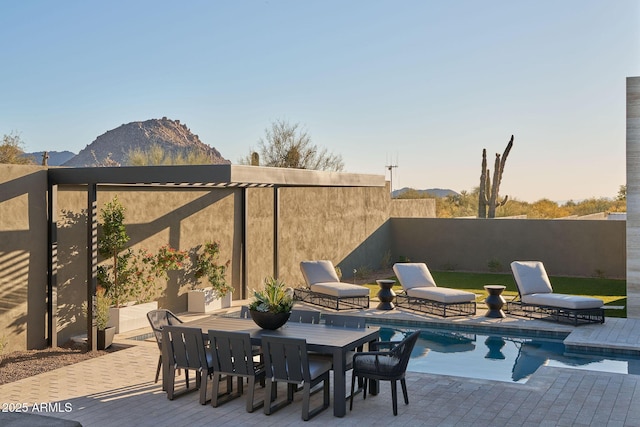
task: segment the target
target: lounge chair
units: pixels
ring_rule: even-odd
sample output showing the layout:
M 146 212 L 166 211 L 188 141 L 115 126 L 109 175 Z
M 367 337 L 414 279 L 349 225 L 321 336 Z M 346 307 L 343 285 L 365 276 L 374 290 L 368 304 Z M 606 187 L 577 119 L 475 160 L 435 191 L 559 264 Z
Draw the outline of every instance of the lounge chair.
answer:
M 511 263 L 511 267 L 519 293 L 519 301 L 512 301 L 507 304 L 507 312 L 528 317 L 545 319 L 559 322 L 564 321 L 572 323 L 576 325 L 584 323 L 604 323 L 604 302 L 596 298 L 554 293 L 542 261 L 515 261 Z
M 323 260 L 318 261 L 304 261 L 299 264 L 308 287 L 295 289 L 294 295 L 297 300 L 320 306 L 337 310 L 369 307 L 369 288 L 363 286 L 341 282 L 337 275 L 334 267 L 331 261 Z
M 425 263 L 397 263 L 392 267 L 403 289 L 396 297 L 396 306 L 444 317 L 476 314 L 475 293 L 437 286 Z

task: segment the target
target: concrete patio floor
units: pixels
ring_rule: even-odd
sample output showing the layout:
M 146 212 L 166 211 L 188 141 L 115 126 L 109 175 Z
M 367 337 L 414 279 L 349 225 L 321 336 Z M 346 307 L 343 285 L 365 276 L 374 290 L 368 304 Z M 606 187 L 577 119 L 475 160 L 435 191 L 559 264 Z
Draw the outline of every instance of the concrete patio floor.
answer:
M 342 418 L 335 418 L 330 407 L 307 423 L 347 426 L 377 425 L 416 426 L 640 426 L 640 376 L 608 373 L 542 366 L 523 384 L 408 372 L 407 379 L 410 404 L 405 406 L 400 398 L 397 418 L 392 415 L 390 386 L 382 382 L 380 393 L 363 400 L 361 393 L 354 398 L 354 409 Z M 52 371 L 0 386 L 0 410 L 10 409 L 10 404 L 23 403 L 33 412 L 34 405 L 46 404 L 38 414 L 78 421 L 84 426 L 242 426 L 246 425 L 283 426 L 302 424 L 300 396 L 290 405 L 269 416 L 265 416 L 261 409 L 249 414 L 245 410 L 244 396 L 216 408 L 198 403 L 198 393 L 189 393 L 170 402 L 154 379 L 159 352 L 154 340 L 134 341 L 129 338 L 150 332 L 148 328 L 118 335 L 116 343 L 129 348 Z M 398 319 L 453 324 L 463 328 L 470 325 L 486 327 L 570 333 L 565 342 L 573 345 L 614 349 L 640 354 L 640 320 L 607 318 L 605 324 L 574 327 L 536 320 L 508 317 L 504 319 L 483 318 L 484 310 L 480 308 L 474 317 L 444 319 L 403 310 L 381 311 L 374 309 L 340 313 L 365 316 L 374 319 Z M 3 423 L 0 411 L 0 426 L 12 425 Z M 195 316 L 185 313 L 186 319 Z

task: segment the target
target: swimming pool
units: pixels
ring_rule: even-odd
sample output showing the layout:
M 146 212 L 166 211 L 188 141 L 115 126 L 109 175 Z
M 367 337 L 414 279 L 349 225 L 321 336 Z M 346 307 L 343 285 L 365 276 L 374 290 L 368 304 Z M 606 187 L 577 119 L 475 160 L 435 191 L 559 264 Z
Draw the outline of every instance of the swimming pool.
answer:
M 409 332 L 420 330 L 420 337 L 415 346 L 407 369 L 409 371 L 520 383 L 525 383 L 540 366 L 549 366 L 628 374 L 640 374 L 640 358 L 631 356 L 603 355 L 576 353 L 567 353 L 562 339 L 514 336 L 503 333 L 480 333 L 434 328 L 380 325 L 380 340 L 401 340 Z

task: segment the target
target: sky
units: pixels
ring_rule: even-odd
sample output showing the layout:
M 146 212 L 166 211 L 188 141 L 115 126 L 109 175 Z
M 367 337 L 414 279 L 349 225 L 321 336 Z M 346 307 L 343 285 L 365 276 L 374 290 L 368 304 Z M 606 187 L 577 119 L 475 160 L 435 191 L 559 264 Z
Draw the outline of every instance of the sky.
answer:
M 471 192 L 480 182 L 482 151 L 486 147 L 491 174 L 495 153 L 502 153 L 512 134 L 514 138 L 499 193 L 530 203 L 543 198 L 559 201 L 615 196 L 625 182 L 626 78 L 640 75 L 640 0 L 450 0 L 387 0 L 149 1 L 23 0 L 0 3 L 0 135 L 18 133 L 26 151 L 80 151 L 104 133 L 126 123 L 164 117 L 180 121 L 234 164 L 247 155 L 276 119 L 300 124 L 310 135 L 313 143 L 343 157 L 346 172 L 391 176 L 385 166 L 393 165 L 393 188 L 445 188 Z

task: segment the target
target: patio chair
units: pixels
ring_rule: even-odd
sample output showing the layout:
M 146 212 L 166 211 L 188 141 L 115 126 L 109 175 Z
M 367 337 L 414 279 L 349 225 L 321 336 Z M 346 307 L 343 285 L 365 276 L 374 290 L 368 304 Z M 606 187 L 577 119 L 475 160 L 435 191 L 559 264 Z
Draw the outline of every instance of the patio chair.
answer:
M 350 402 L 350 411 L 353 407 L 353 400 L 356 377 L 360 380 L 364 380 L 363 398 L 366 399 L 367 387 L 368 381 L 390 381 L 391 383 L 393 414 L 397 416 L 397 381 L 400 380 L 405 404 L 409 404 L 405 376 L 407 366 L 414 346 L 420 334 L 420 331 L 415 331 L 399 342 L 382 341 L 371 343 L 372 351 L 355 353 L 353 361 L 353 371 Z M 388 350 L 381 350 L 379 349 L 387 346 Z
M 241 396 L 243 392 L 243 379 L 247 378 L 249 390 L 246 399 L 246 411 L 251 412 L 263 406 L 264 401 L 254 402 L 256 378 L 264 385 L 265 379 L 264 365 L 254 361 L 250 337 L 250 333 L 208 330 L 209 343 L 209 351 L 211 355 L 213 375 L 211 406 L 215 407 Z M 227 378 L 227 390 L 223 393 L 219 392 L 220 380 L 224 374 Z M 237 376 L 237 393 L 232 392 L 232 378 Z
M 396 306 L 431 314 L 438 315 L 444 317 L 453 316 L 476 315 L 475 293 L 443 287 L 438 287 L 425 263 L 397 263 L 392 267 L 403 289 L 396 295 Z
M 320 323 L 320 311 L 310 310 L 292 309 L 288 322 L 294 322 L 305 323 L 316 324 Z
M 294 393 L 299 385 L 303 393 L 302 419 L 306 421 L 321 412 L 329 406 L 330 379 L 329 372 L 331 368 L 331 363 L 323 358 L 317 358 L 307 353 L 306 340 L 293 338 L 264 335 L 262 339 L 262 347 L 264 352 L 266 375 L 266 383 L 264 413 L 269 415 L 292 402 Z M 317 390 L 323 392 L 323 404 L 310 410 L 311 389 L 323 382 L 322 387 Z M 287 397 L 275 403 L 277 382 L 283 382 L 287 384 Z
M 192 370 L 196 372 L 196 389 L 200 389 L 200 404 L 206 404 L 207 380 L 213 372 L 211 355 L 205 347 L 202 330 L 198 328 L 166 325 L 162 329 L 163 341 L 168 350 L 169 361 L 165 361 L 165 363 L 170 363 L 167 394 L 168 399 L 172 400 L 177 396 L 189 391 L 189 386 L 187 382 L 187 389 L 179 393 L 175 393 L 175 374 L 177 369 Z
M 327 314 L 323 316 L 325 324 L 336 327 L 354 328 L 358 329 L 366 327 L 366 319 L 361 317 L 346 316 L 333 314 Z
M 147 317 L 157 342 L 160 352 L 155 379 L 156 384 L 158 381 L 162 363 L 162 327 L 169 325 L 178 325 L 184 323 L 177 316 L 170 311 L 165 309 L 158 309 L 147 312 Z M 188 375 L 187 377 L 187 385 L 188 383 Z
M 528 317 L 561 322 L 569 322 L 575 325 L 587 323 L 604 323 L 604 302 L 597 298 L 554 293 L 543 263 L 539 261 L 515 261 L 510 264 L 519 294 L 519 301 L 512 301 L 507 303 L 507 312 Z
M 306 288 L 295 288 L 294 293 L 295 299 L 312 304 L 336 310 L 359 308 L 368 308 L 370 291 L 368 287 L 340 282 L 332 262 L 327 260 L 321 260 L 319 261 L 304 261 L 299 264 L 306 282 Z

